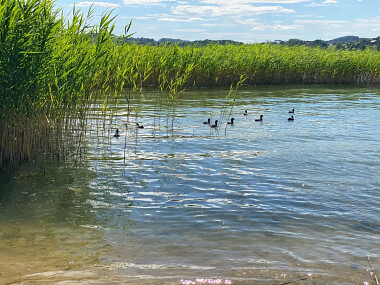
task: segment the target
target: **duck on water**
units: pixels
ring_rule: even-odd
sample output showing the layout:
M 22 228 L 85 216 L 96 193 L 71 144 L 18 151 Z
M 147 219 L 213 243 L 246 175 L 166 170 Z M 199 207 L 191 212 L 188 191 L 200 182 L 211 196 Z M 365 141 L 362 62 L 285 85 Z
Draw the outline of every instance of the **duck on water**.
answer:
M 208 120 L 202 123 L 205 124 L 210 124 L 211 120 L 209 117 Z
M 260 119 L 255 119 L 256 122 L 262 122 L 263 120 L 263 115 L 260 115 Z

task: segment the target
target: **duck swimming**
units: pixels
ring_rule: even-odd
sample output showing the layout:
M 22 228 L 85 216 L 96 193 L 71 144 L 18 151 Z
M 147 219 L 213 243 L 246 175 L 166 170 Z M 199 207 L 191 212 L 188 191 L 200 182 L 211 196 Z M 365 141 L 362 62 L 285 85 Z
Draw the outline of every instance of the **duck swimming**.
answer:
M 263 115 L 260 115 L 260 119 L 255 119 L 255 121 L 263 121 Z
M 287 113 L 293 113 L 294 115 L 295 109 L 292 109 L 292 110 Z
M 246 111 L 242 114 L 245 116 L 249 115 L 248 114 L 247 110 L 244 110 Z
M 234 117 L 233 119 L 232 117 L 230 122 L 227 122 L 227 124 L 232 124 L 230 125 L 234 124 Z
M 120 137 L 119 131 L 117 128 L 116 131 L 114 135 L 114 137 Z
M 294 116 L 292 114 L 292 116 L 288 118 L 288 121 L 294 121 Z
M 218 120 L 215 120 L 215 124 L 214 124 L 209 127 L 213 128 L 217 128 L 217 126 Z
M 203 124 L 210 124 L 211 119 L 209 117 L 207 122 L 203 122 Z
M 145 127 L 142 125 L 138 125 L 140 124 L 136 123 L 136 127 L 142 129 Z

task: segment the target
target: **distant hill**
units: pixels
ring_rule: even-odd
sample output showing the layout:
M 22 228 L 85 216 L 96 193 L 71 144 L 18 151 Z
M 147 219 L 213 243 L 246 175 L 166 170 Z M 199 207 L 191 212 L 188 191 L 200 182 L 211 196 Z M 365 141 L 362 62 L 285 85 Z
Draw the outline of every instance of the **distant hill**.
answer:
M 156 40 L 149 38 L 141 38 L 143 37 L 137 38 L 132 37 L 125 39 L 126 44 L 127 43 L 135 43 L 145 45 L 150 45 L 171 44 L 178 44 L 179 46 L 194 45 L 202 46 L 210 44 L 219 44 L 223 45 L 228 44 L 242 44 L 244 43 L 230 40 L 205 40 L 191 41 L 178 39 L 166 38 L 162 38 L 156 41 Z
M 331 48 L 351 50 L 363 50 L 367 48 L 374 48 L 380 51 L 380 37 L 374 38 L 361 38 L 357 36 L 345 36 L 326 41 L 319 39 L 311 41 L 306 41 L 298 39 L 290 39 L 286 41 L 278 40 L 271 42 L 266 42 L 277 45 L 296 46 L 305 46 L 325 48 Z M 156 40 L 149 38 L 145 38 L 141 37 L 137 38 L 131 37 L 124 40 L 125 43 L 134 43 L 142 45 L 147 45 L 176 44 L 180 46 L 204 46 L 214 44 L 227 45 L 225 44 L 240 45 L 244 43 L 236 41 L 228 40 L 204 40 L 192 41 L 177 39 L 167 38 L 163 38 Z
M 191 42 L 187 40 L 176 39 L 168 38 L 162 38 L 158 40 L 157 43 L 160 44 L 165 43 L 163 44 L 168 43 L 172 43 L 185 44 L 185 45 Z
M 271 43 L 274 44 L 290 46 L 305 46 L 325 48 L 333 48 L 347 50 L 363 50 L 369 48 L 376 49 L 380 51 L 380 37 L 374 38 L 361 38 L 357 36 L 345 36 L 341 37 L 329 41 L 319 40 L 309 41 L 305 41 L 298 39 L 290 39 L 286 41 L 277 40 Z
M 356 42 L 360 41 L 362 39 L 357 36 L 343 36 L 345 37 L 341 37 L 328 41 L 329 44 L 335 44 L 339 42 L 341 43 Z

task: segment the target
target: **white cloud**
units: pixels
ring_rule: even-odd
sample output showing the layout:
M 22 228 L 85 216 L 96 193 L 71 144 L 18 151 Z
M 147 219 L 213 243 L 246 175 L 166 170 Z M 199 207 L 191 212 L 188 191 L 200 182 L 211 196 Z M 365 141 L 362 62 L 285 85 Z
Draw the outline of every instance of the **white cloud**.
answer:
M 313 36 L 313 38 L 309 38 L 309 39 L 318 38 L 322 38 L 331 37 L 330 33 L 336 34 L 341 31 L 343 30 L 347 33 L 350 28 L 350 21 L 338 20 L 316 20 L 312 19 L 308 20 L 304 19 L 306 20 L 296 20 L 295 19 L 294 24 L 300 27 L 300 29 L 304 29 L 304 31 L 312 31 L 312 34 L 308 36 L 314 35 Z M 319 36 L 315 36 L 314 31 L 317 35 L 319 32 Z
M 326 0 L 322 3 L 319 3 L 313 2 L 309 4 L 304 5 L 307 6 L 312 7 L 316 7 L 325 6 L 331 4 L 336 4 L 339 2 L 336 0 Z
M 99 7 L 108 8 L 116 8 L 121 6 L 119 5 L 114 3 L 106 2 L 99 2 L 83 1 L 84 2 L 79 2 L 76 4 L 74 5 L 77 7 L 90 7 L 91 5 Z
M 249 19 L 247 20 L 239 20 L 238 23 L 242 25 L 246 25 L 250 27 L 252 31 L 269 31 L 267 30 L 274 31 L 283 31 L 292 30 L 300 28 L 300 26 L 295 24 L 291 25 L 284 25 L 280 22 L 278 21 L 272 24 L 266 24 L 257 22 L 255 19 Z
M 354 22 L 353 28 L 356 30 L 363 30 L 370 31 L 378 33 L 380 33 L 380 17 L 376 18 L 370 19 L 356 19 Z
M 325 6 L 325 5 L 314 2 L 311 3 L 307 5 L 304 5 L 310 7 Z
M 149 15 L 145 16 L 133 17 L 133 20 L 149 20 L 155 18 L 156 18 L 156 16 L 152 16 Z M 125 18 L 127 18 L 126 16 Z
M 297 14 L 299 15 L 295 15 L 294 18 L 325 18 L 325 16 L 318 15 L 304 14 Z
M 178 32 L 182 32 L 197 33 L 201 33 L 206 31 L 202 29 L 177 29 L 173 31 Z
M 264 4 L 294 4 L 308 2 L 312 1 L 310 0 L 203 0 L 200 2 L 207 4 L 226 5 L 246 4 L 253 4 L 257 3 Z
M 271 26 L 269 25 L 257 22 L 257 20 L 253 19 L 248 19 L 246 20 L 238 20 L 237 22 L 242 25 L 246 25 L 250 27 L 252 31 L 261 31 L 265 30 L 270 29 Z
M 295 24 L 306 24 L 326 26 L 338 26 L 336 25 L 342 26 L 347 24 L 348 22 L 349 21 L 339 20 L 297 20 L 296 19 Z
M 297 25 L 284 25 L 278 24 L 273 26 L 273 30 L 278 31 L 285 31 L 298 29 L 300 27 Z
M 231 3 L 231 4 L 220 6 L 202 6 L 180 5 L 172 8 L 173 14 L 182 15 L 189 14 L 193 14 L 207 16 L 228 16 L 233 15 L 237 16 L 250 15 L 255 15 L 269 13 L 292 13 L 296 11 L 290 9 L 286 9 L 281 6 L 261 6 L 259 7 L 250 5 L 242 4 L 235 4 Z
M 176 22 L 186 22 L 201 21 L 205 19 L 203 19 L 198 17 L 190 18 L 180 18 L 168 17 L 164 17 L 157 20 L 159 21 Z
M 162 5 L 164 1 L 165 2 L 176 1 L 174 0 L 123 0 L 124 5 L 128 5 L 126 6 L 133 5 Z
M 229 23 L 204 23 L 202 24 L 201 25 L 201 26 L 206 27 L 229 27 L 232 25 Z
M 363 6 L 367 2 L 376 1 L 380 0 L 352 0 L 348 1 L 332 0 L 177 0 L 95 0 L 101 5 L 109 7 L 117 7 L 117 4 L 107 3 L 113 1 L 129 6 L 136 6 L 129 8 L 132 14 L 136 8 L 136 25 L 140 36 L 164 37 L 160 33 L 167 33 L 166 37 L 175 36 L 185 39 L 216 38 L 225 38 L 250 41 L 253 37 L 256 42 L 262 39 L 267 40 L 297 38 L 312 40 L 317 38 L 330 39 L 345 34 L 357 35 L 361 37 L 373 37 L 380 34 L 380 18 L 369 18 Z M 336 14 L 337 5 L 349 5 L 355 3 L 362 13 L 356 16 L 364 19 L 348 18 L 349 13 L 342 13 Z M 90 0 L 79 0 L 83 4 L 95 3 Z M 147 27 L 156 26 L 157 30 L 153 33 Z M 323 7 L 323 10 L 310 8 L 318 6 Z M 345 9 L 353 8 L 351 6 L 339 7 Z M 373 10 L 377 10 L 380 6 L 374 6 Z M 140 9 L 144 6 L 150 9 Z M 156 9 L 161 6 L 166 8 Z M 351 4 L 343 4 L 347 1 Z M 185 29 L 174 31 L 174 29 Z M 145 34 L 141 34 L 143 30 Z

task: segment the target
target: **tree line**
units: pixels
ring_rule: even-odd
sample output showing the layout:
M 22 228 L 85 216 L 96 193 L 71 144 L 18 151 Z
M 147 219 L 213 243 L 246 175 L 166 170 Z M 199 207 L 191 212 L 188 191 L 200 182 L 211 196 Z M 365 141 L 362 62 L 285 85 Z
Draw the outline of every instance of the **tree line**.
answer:
M 290 39 L 286 41 L 278 40 L 265 42 L 268 43 L 287 46 L 305 46 L 325 48 L 335 48 L 341 50 L 364 50 L 367 48 L 372 48 L 380 50 L 380 37 L 372 38 L 360 38 L 356 36 L 345 36 L 347 37 L 342 37 L 331 40 L 325 40 L 317 39 L 312 41 L 308 41 L 299 39 Z M 179 39 L 166 38 L 162 38 L 157 40 L 151 38 L 137 37 L 131 37 L 126 39 L 125 38 L 125 43 L 133 43 L 141 45 L 145 45 L 158 46 L 164 44 L 176 44 L 179 46 L 206 46 L 211 44 L 228 45 L 242 45 L 243 43 L 238 41 L 228 40 L 208 40 L 210 39 L 203 40 L 191 41 Z

